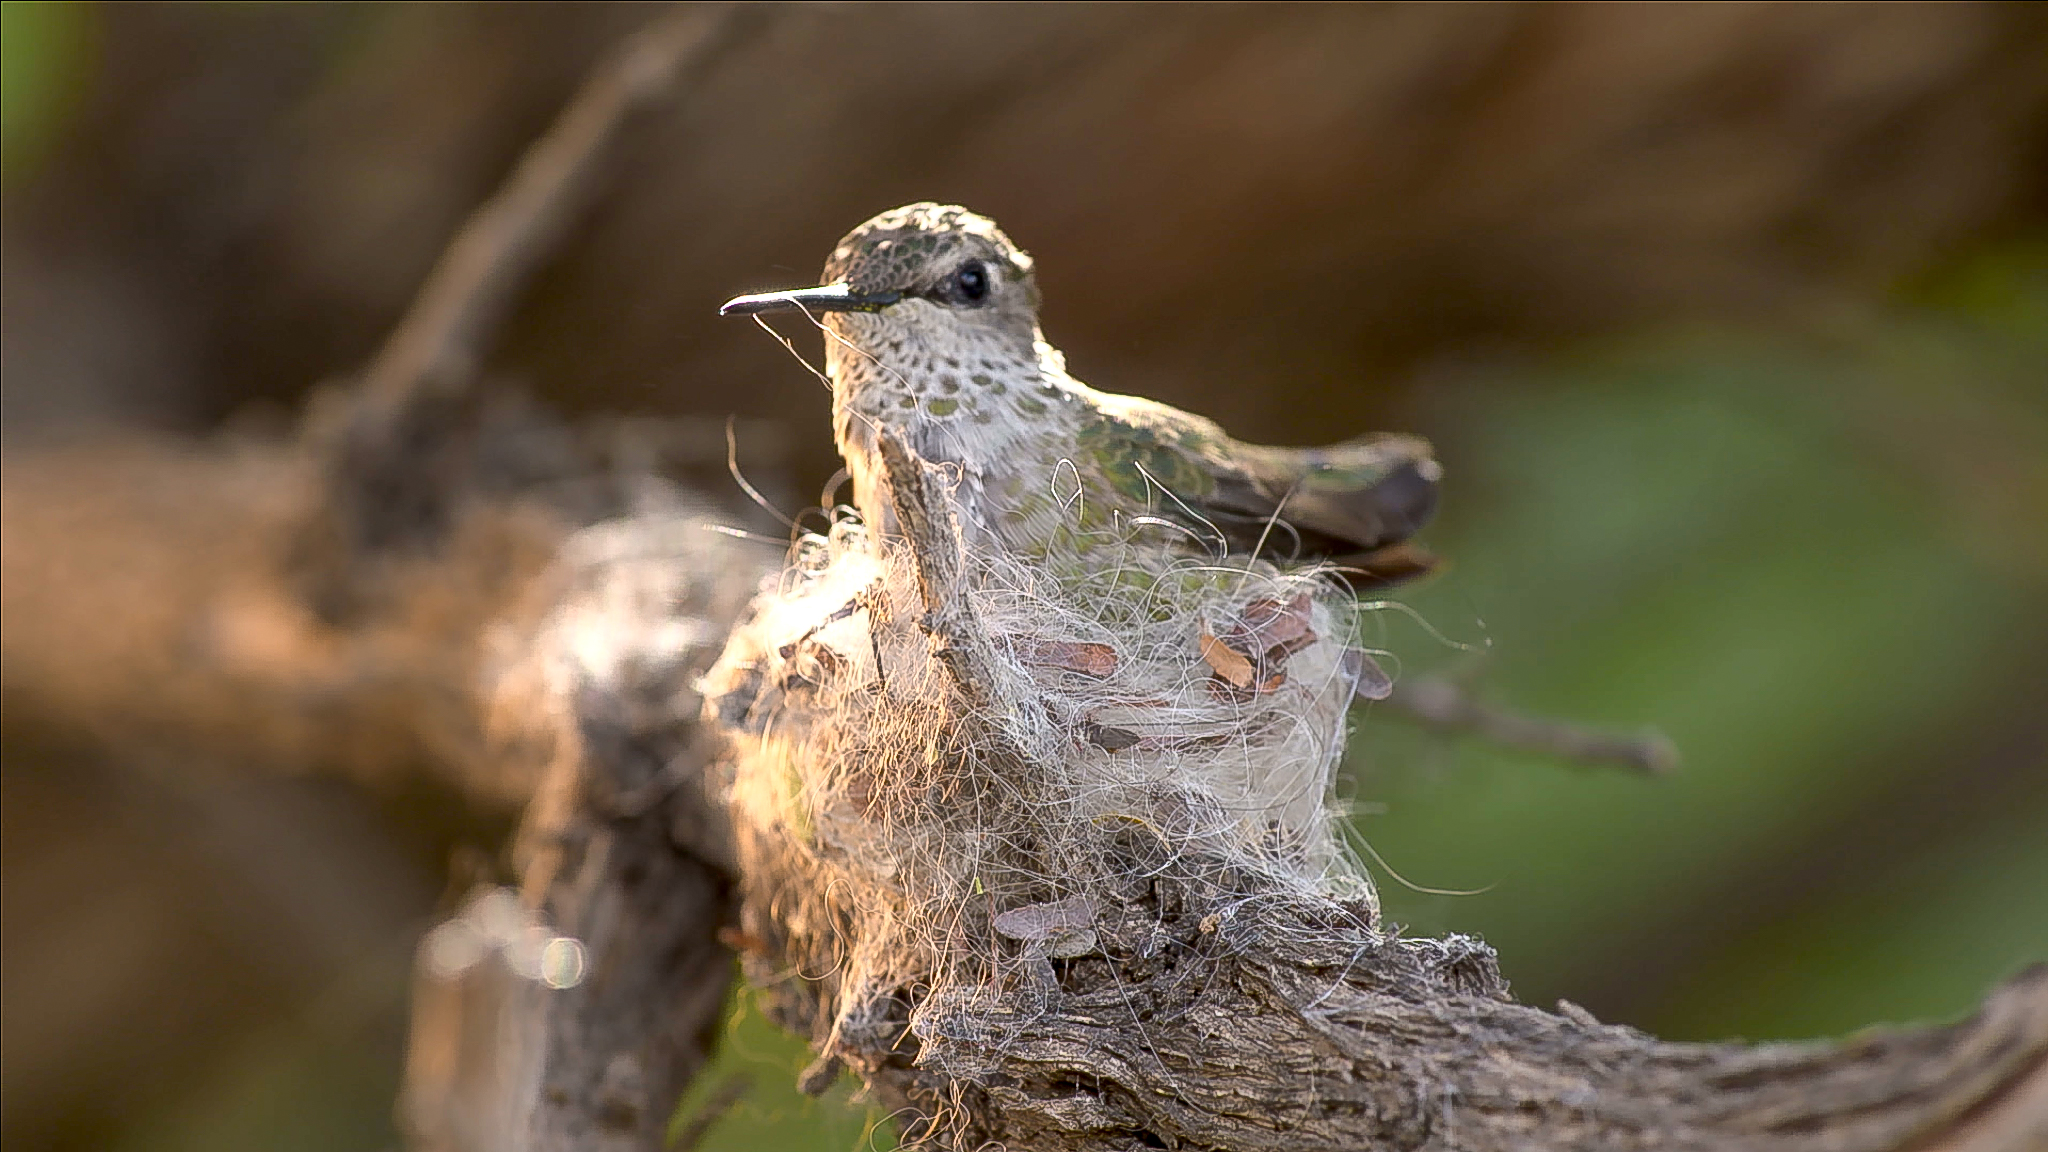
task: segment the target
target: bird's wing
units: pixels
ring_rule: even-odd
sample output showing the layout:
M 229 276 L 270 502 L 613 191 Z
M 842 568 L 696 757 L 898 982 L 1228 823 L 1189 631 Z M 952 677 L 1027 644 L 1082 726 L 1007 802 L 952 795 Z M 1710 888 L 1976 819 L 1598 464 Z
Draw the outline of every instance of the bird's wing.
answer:
M 1236 546 L 1256 547 L 1262 535 L 1268 546 L 1283 555 L 1293 541 L 1281 538 L 1281 523 L 1291 530 L 1301 554 L 1345 561 L 1399 545 L 1423 527 L 1435 512 L 1441 471 L 1427 441 L 1412 436 L 1378 435 L 1320 448 L 1277 448 L 1236 444 L 1213 465 L 1216 483 L 1201 503 Z
M 1083 431 L 1083 445 L 1096 444 L 1094 457 L 1113 486 L 1131 497 L 1145 499 L 1160 512 L 1192 521 L 1195 529 L 1220 533 L 1230 552 L 1254 552 L 1292 561 L 1324 559 L 1363 569 L 1370 582 L 1389 583 L 1430 570 L 1434 558 L 1405 541 L 1427 522 L 1435 510 L 1440 469 L 1426 439 L 1383 433 L 1319 448 L 1268 447 L 1237 442 L 1209 420 L 1139 398 L 1095 393 L 1100 422 Z M 1173 496 L 1164 506 L 1155 499 L 1160 488 Z

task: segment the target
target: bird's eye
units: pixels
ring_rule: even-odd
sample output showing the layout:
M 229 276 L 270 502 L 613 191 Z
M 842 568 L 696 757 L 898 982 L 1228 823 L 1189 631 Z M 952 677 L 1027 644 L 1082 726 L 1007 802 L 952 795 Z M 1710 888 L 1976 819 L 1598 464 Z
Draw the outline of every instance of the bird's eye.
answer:
M 961 267 L 954 275 L 954 285 L 960 297 L 970 303 L 980 302 L 987 297 L 990 287 L 987 270 L 980 261 L 970 261 Z

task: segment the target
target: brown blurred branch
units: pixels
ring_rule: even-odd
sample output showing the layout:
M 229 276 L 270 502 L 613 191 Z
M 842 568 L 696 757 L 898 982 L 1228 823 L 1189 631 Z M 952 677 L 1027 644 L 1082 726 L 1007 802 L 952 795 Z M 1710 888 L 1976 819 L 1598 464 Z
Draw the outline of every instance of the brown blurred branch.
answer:
M 390 420 L 422 391 L 464 389 L 472 382 L 482 353 L 526 282 L 589 203 L 602 170 L 631 116 L 672 96 L 763 16 L 759 6 L 712 4 L 680 5 L 633 34 L 597 67 L 548 132 L 529 148 L 499 191 L 470 217 L 438 260 L 407 313 L 364 373 L 358 398 L 370 419 Z
M 1446 678 L 1425 678 L 1399 685 L 1386 704 L 1400 714 L 1432 730 L 1447 734 L 1476 736 L 1504 747 L 1577 763 L 1620 766 L 1647 775 L 1666 775 L 1678 769 L 1679 755 L 1676 745 L 1660 733 L 1649 732 L 1633 735 L 1602 732 L 1559 720 L 1526 716 L 1495 707 L 1476 698 L 1465 686 Z
M 712 1128 L 752 1090 L 752 1082 L 744 1076 L 734 1075 L 728 1077 L 713 1090 L 702 1106 L 683 1126 L 670 1146 L 670 1152 L 693 1152 Z
M 654 1149 L 664 1145 L 672 1106 L 706 1058 L 729 980 L 730 958 L 714 931 L 726 917 L 720 845 L 687 788 L 707 767 L 695 733 L 698 700 L 688 688 L 757 578 L 762 557 L 674 513 L 631 521 L 620 549 L 557 561 L 562 594 L 519 648 L 525 671 L 501 678 L 496 708 L 518 735 L 530 735 L 539 717 L 553 722 L 551 741 L 515 851 L 531 921 L 521 938 L 494 939 L 469 916 L 450 920 L 422 944 L 402 1114 L 417 1147 L 437 1149 Z M 470 219 L 443 255 L 411 310 L 359 384 L 332 486 L 337 496 L 376 491 L 350 479 L 417 466 L 405 427 L 472 382 L 479 355 L 519 288 L 588 200 L 595 171 L 631 112 L 672 91 L 756 19 L 760 10 L 719 5 L 675 11 L 636 34 L 599 66 L 547 135 L 532 146 L 504 187 Z M 618 609 L 621 595 L 654 618 L 615 620 L 604 654 L 593 653 L 592 616 Z M 481 955 L 446 957 L 449 934 L 492 941 Z M 536 946 L 574 955 L 573 979 L 530 954 Z M 688 624 L 689 641 L 673 643 L 677 625 Z
M 307 599 L 323 619 L 340 622 L 358 619 L 384 599 L 376 554 L 411 555 L 436 548 L 459 513 L 462 486 L 449 484 L 449 472 L 473 467 L 471 392 L 485 351 L 527 282 L 575 222 L 592 206 L 600 177 L 633 115 L 675 95 L 767 16 L 765 7 L 710 4 L 676 6 L 630 36 L 598 64 L 547 133 L 530 146 L 498 192 L 474 212 L 450 242 L 382 349 L 312 435 L 329 441 L 322 494 L 286 558 Z
M 597 66 L 583 90 L 455 240 L 382 353 L 357 383 L 320 402 L 298 441 L 197 446 L 138 436 L 49 452 L 9 453 L 6 462 L 6 656 L 9 679 L 30 713 L 119 745 L 200 749 L 205 760 L 327 772 L 385 784 L 424 767 L 485 804 L 522 805 L 535 780 L 488 749 L 475 707 L 489 629 L 546 609 L 528 588 L 574 526 L 617 513 L 646 462 L 617 467 L 601 437 L 496 397 L 461 397 L 508 304 L 573 218 L 592 204 L 597 175 L 631 115 L 695 75 L 762 14 L 710 4 L 664 12 Z
M 451 929 L 424 945 L 404 1119 L 422 1145 L 448 1148 L 657 1147 L 680 1088 L 706 1057 L 730 979 L 730 956 L 714 937 L 726 904 L 718 844 L 696 807 L 679 813 L 678 789 L 704 757 L 691 746 L 697 705 L 687 686 L 753 587 L 762 559 L 704 527 L 690 498 L 647 473 L 648 460 L 607 460 L 602 426 L 571 430 L 543 413 L 462 396 L 511 299 L 582 209 L 628 115 L 689 77 L 759 13 L 708 6 L 663 15 L 610 58 L 494 198 L 459 235 L 381 357 L 294 441 L 181 446 L 145 438 L 7 458 L 5 528 L 8 718 L 90 735 L 114 753 L 186 771 L 193 762 L 337 773 L 382 786 L 422 773 L 459 787 L 477 806 L 526 809 L 516 857 L 533 923 L 504 939 L 464 928 L 489 946 L 450 960 Z M 664 630 L 626 635 L 660 643 L 622 667 L 576 667 L 605 681 L 587 693 L 558 675 L 583 649 L 543 643 L 562 613 L 610 607 L 576 599 L 596 582 L 647 574 Z M 572 941 L 586 969 L 570 988 L 550 988 L 526 947 L 543 924 Z M 608 552 L 577 531 L 632 504 L 643 514 L 625 552 Z M 682 636 L 676 610 L 700 612 Z

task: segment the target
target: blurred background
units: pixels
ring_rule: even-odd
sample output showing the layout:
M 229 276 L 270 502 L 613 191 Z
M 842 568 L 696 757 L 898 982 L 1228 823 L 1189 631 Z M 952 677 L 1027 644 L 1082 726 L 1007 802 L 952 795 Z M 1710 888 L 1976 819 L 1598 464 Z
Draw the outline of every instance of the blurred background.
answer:
M 740 463 L 794 512 L 834 468 L 825 390 L 761 330 L 713 315 L 730 294 L 807 283 L 843 231 L 906 200 L 958 200 L 993 216 L 1040 262 L 1047 332 L 1083 380 L 1210 414 L 1245 439 L 1301 444 L 1386 428 L 1430 435 L 1448 469 L 1441 519 L 1424 537 L 1451 567 L 1374 618 L 1402 670 L 1458 676 L 1499 705 L 1621 730 L 1656 726 L 1684 751 L 1682 771 L 1659 780 L 1525 756 L 1361 711 L 1345 786 L 1392 918 L 1414 933 L 1480 933 L 1519 992 L 1677 1038 L 1796 1038 L 1964 1014 L 1997 979 L 2048 953 L 2048 7 L 2029 4 L 1506 5 L 828 6 L 780 9 L 630 139 L 596 212 L 560 245 L 487 364 L 490 386 L 574 416 L 741 418 Z M 0 790 L 4 1140 L 9 1149 L 391 1149 L 409 962 L 419 932 L 499 856 L 515 815 L 404 771 L 328 772 L 329 747 L 264 761 L 161 720 L 107 714 L 108 678 L 132 677 L 134 698 L 177 699 L 180 663 L 122 668 L 109 620 L 153 619 L 163 588 L 118 547 L 79 557 L 68 544 L 193 525 L 186 547 L 233 560 L 250 474 L 218 501 L 167 482 L 158 506 L 107 510 L 94 493 L 135 459 L 219 458 L 291 434 L 310 393 L 370 358 L 452 232 L 552 118 L 596 56 L 654 13 L 643 5 L 54 5 L 4 4 L 4 247 L 0 247 L 7 531 Z M 805 1149 L 887 1142 L 857 1107 L 793 1094 L 803 1046 L 768 1029 L 739 998 L 721 1060 L 758 1084 L 706 1146 Z

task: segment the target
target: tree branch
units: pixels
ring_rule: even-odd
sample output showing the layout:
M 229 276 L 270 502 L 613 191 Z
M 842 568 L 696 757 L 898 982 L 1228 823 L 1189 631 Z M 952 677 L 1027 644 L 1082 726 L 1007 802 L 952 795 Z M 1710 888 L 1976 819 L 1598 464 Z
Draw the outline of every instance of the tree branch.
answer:
M 1386 704 L 1397 712 L 1431 730 L 1448 734 L 1475 736 L 1505 747 L 1577 763 L 1618 766 L 1647 775 L 1668 775 L 1678 768 L 1679 754 L 1675 745 L 1661 733 L 1649 732 L 1633 735 L 1603 732 L 1557 720 L 1520 715 L 1490 705 L 1474 697 L 1464 686 L 1446 678 L 1430 677 L 1398 685 Z
M 708 746 L 696 733 L 701 701 L 691 686 L 712 660 L 719 640 L 751 594 L 774 553 L 708 530 L 712 522 L 681 509 L 598 526 L 571 540 L 555 573 L 540 584 L 560 590 L 551 612 L 512 647 L 518 658 L 500 679 L 495 706 L 505 757 L 540 756 L 545 762 L 514 851 L 524 892 L 491 894 L 427 936 L 421 947 L 415 980 L 413 1025 L 401 1115 L 417 1147 L 448 1152 L 660 1149 L 676 1102 L 711 1050 L 731 972 L 731 955 L 716 937 L 727 918 L 729 850 L 702 797 Z M 490 925 L 492 907 L 531 911 L 512 931 Z
M 2026 970 L 1960 1025 L 1871 1032 L 1837 1043 L 1671 1044 L 1565 1005 L 1555 1014 L 1513 1002 L 1490 949 L 1471 938 L 1403 939 L 1382 932 L 1367 904 L 1318 894 L 1271 874 L 1189 857 L 1187 842 L 1156 834 L 1130 837 L 1125 875 L 1086 892 L 1086 939 L 1067 951 L 1026 954 L 1015 976 L 1000 953 L 965 979 L 922 976 L 917 957 L 892 962 L 877 951 L 928 946 L 898 926 L 914 914 L 972 940 L 997 896 L 910 889 L 938 867 L 918 856 L 878 863 L 873 857 L 937 834 L 1006 839 L 1031 852 L 1032 818 L 921 816 L 861 799 L 891 785 L 887 717 L 847 719 L 846 709 L 933 709 L 933 699 L 884 690 L 868 704 L 748 655 L 776 651 L 768 626 L 797 627 L 802 612 L 770 595 L 756 620 L 737 630 L 713 685 L 738 758 L 736 794 L 766 783 L 790 801 L 735 803 L 749 965 L 771 1014 L 814 1038 L 823 1059 L 854 1067 L 902 1121 L 906 1137 L 952 1147 L 1102 1152 L 1156 1147 L 1272 1152 L 1313 1149 L 1743 1149 L 1758 1152 L 1894 1152 L 1931 1147 L 2018 1151 L 2048 1137 L 2038 1100 L 2048 1067 L 2048 965 Z M 960 686 L 964 712 L 936 722 L 968 727 L 993 704 L 990 626 L 977 615 L 948 494 L 933 469 L 887 435 L 879 442 L 905 547 L 912 551 L 933 657 Z M 922 796 L 957 787 L 960 806 L 1022 804 L 1033 783 L 1013 770 L 997 770 L 1009 793 L 974 791 L 991 766 L 985 744 L 941 744 L 946 761 L 918 778 Z M 859 781 L 850 807 L 816 795 L 842 780 Z M 1092 780 L 1078 764 L 1052 780 Z
M 763 13 L 756 5 L 680 4 L 628 38 L 595 69 L 546 134 L 534 143 L 498 191 L 471 215 L 437 261 L 406 314 L 365 371 L 359 398 L 368 419 L 389 421 L 424 392 L 465 389 L 473 380 L 481 356 L 521 289 L 592 199 L 599 177 L 632 116 L 672 96 L 760 21 Z
M 374 557 L 432 551 L 461 513 L 454 505 L 467 493 L 449 475 L 474 467 L 474 384 L 487 348 L 533 274 L 595 200 L 602 176 L 634 116 L 673 96 L 771 15 L 765 6 L 714 4 L 678 4 L 632 35 L 596 66 L 546 134 L 529 147 L 500 189 L 470 216 L 436 262 L 405 314 L 354 386 L 317 420 L 310 437 L 324 457 L 323 502 L 312 509 L 285 560 L 321 618 L 338 622 L 355 619 L 382 601 Z
M 1376 940 L 1361 932 L 1345 947 L 1298 948 L 1292 941 L 1332 928 L 1277 909 L 1225 926 L 1209 937 L 1180 926 L 1161 960 L 1109 959 L 1096 973 L 1078 974 L 1051 1009 L 1013 997 L 977 1010 L 972 1040 L 934 1031 L 919 1036 L 918 1069 L 878 1069 L 880 1076 L 938 1076 L 974 1110 L 980 1135 L 1035 1149 L 1100 1149 L 1148 1146 L 1255 1149 L 1452 1148 L 1894 1150 L 1959 1137 L 1972 1113 L 2033 1113 L 2033 1140 L 2048 1133 L 2037 1101 L 2048 1051 L 2048 967 L 2032 968 L 2001 989 L 1968 1021 L 1946 1028 L 1870 1032 L 1846 1042 L 1757 1045 L 1664 1043 L 1630 1029 L 1511 1003 L 1485 949 L 1465 940 Z M 1990 1136 L 1953 1147 L 2023 1149 L 2038 1144 Z

